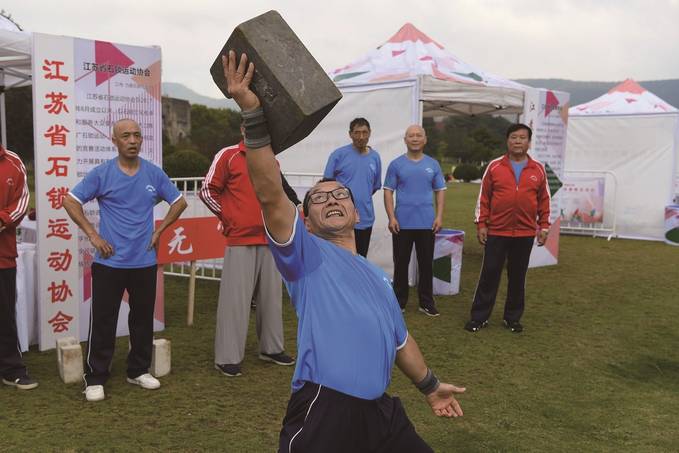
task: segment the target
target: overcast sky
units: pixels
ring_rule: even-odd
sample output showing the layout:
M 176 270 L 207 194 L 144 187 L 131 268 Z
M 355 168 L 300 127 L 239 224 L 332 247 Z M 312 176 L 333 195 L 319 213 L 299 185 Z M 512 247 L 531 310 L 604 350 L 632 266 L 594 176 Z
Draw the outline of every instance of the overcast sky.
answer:
M 421 0 L 417 1 L 385 0 L 278 0 L 183 0 L 44 1 L 32 0 L 4 0 L 1 6 L 27 31 L 64 35 L 136 45 L 159 45 L 163 50 L 163 81 L 181 83 L 202 94 L 221 97 L 209 75 L 209 67 L 235 26 L 242 22 L 271 9 L 277 9 L 324 68 L 330 70 L 351 62 L 384 42 L 404 24 L 410 22 L 463 60 L 481 69 L 509 78 L 561 78 L 596 81 L 619 81 L 629 77 L 639 80 L 651 80 L 679 78 L 679 0 Z

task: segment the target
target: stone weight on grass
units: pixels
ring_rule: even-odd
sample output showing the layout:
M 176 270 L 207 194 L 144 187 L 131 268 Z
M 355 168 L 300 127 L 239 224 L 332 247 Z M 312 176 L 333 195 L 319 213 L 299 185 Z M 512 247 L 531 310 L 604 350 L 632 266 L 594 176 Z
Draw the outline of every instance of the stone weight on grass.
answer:
M 65 384 L 82 382 L 84 372 L 83 367 L 83 358 L 81 344 L 73 337 L 65 337 L 57 340 L 57 351 L 58 369 L 60 377 Z

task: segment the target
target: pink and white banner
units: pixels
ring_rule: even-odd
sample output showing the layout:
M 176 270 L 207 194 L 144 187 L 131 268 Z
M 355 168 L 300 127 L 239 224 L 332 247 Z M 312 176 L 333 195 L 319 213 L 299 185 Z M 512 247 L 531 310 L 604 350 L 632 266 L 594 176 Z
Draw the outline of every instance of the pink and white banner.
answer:
M 542 247 L 534 246 L 530 261 L 530 267 L 534 267 L 557 264 L 559 251 L 561 186 L 564 173 L 564 163 L 570 94 L 561 92 L 541 89 L 528 89 L 525 94 L 522 121 L 532 128 L 533 132 L 530 155 L 544 164 L 548 175 L 551 198 L 551 214 L 550 218 L 551 226 L 546 244 Z
M 111 140 L 113 124 L 118 120 L 128 118 L 135 120 L 141 126 L 143 141 L 141 157 L 162 167 L 161 50 L 157 47 L 143 47 L 80 39 L 74 39 L 77 148 L 78 181 L 94 167 L 117 156 L 117 150 Z M 87 339 L 91 298 L 91 265 L 95 250 L 81 231 L 79 237 L 80 263 L 80 272 L 83 294 L 80 310 L 81 341 Z M 158 272 L 159 286 L 156 297 L 154 328 L 160 330 L 164 329 L 162 272 Z M 128 335 L 127 318 L 129 307 L 125 293 L 118 320 L 118 335 Z M 99 229 L 99 211 L 97 203 L 91 202 L 83 206 L 87 217 Z
M 571 177 L 564 180 L 564 185 L 561 190 L 560 209 L 561 222 L 567 222 L 571 225 L 600 224 L 604 224 L 604 211 L 605 177 Z
M 61 207 L 63 196 L 93 168 L 118 155 L 111 140 L 113 124 L 119 119 L 132 118 L 140 124 L 144 140 L 141 156 L 162 167 L 161 53 L 159 47 L 140 47 L 66 37 L 34 34 L 33 42 L 34 122 L 36 150 L 36 205 L 38 213 L 38 258 L 40 350 L 54 348 L 57 336 L 64 335 L 87 339 L 91 298 L 91 279 L 90 268 L 95 250 Z M 155 331 L 164 329 L 162 275 L 160 270 L 154 325 Z M 93 201 L 83 207 L 88 219 L 99 229 L 99 211 L 97 203 Z M 118 335 L 126 335 L 128 307 L 125 294 L 119 317 Z

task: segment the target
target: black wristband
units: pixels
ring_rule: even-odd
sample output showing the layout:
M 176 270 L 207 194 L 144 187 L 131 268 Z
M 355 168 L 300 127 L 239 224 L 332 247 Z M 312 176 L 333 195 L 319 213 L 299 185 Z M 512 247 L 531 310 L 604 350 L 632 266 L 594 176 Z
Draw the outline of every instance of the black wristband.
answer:
M 243 124 L 245 131 L 244 143 L 248 149 L 254 149 L 261 148 L 271 143 L 271 139 L 268 130 L 266 119 L 264 115 L 263 109 L 260 107 L 254 110 L 246 111 L 242 111 Z
M 426 376 L 420 382 L 415 384 L 419 391 L 425 395 L 428 395 L 438 389 L 440 382 L 434 373 L 428 367 Z

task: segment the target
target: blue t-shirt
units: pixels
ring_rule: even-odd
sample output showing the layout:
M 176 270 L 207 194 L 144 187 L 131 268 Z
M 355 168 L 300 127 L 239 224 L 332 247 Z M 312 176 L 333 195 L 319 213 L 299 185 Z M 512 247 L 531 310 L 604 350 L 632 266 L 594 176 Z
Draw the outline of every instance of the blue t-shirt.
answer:
M 521 162 L 516 162 L 510 159 L 510 162 L 512 166 L 515 176 L 517 186 L 518 186 L 520 179 L 521 174 L 523 170 L 528 162 L 528 160 L 527 159 Z
M 153 207 L 162 200 L 172 204 L 182 196 L 162 169 L 140 157 L 140 167 L 134 176 L 127 175 L 118 167 L 118 158 L 114 158 L 91 170 L 69 193 L 83 205 L 96 197 L 100 210 L 100 236 L 112 245 L 115 253 L 106 260 L 97 253 L 93 262 L 116 268 L 137 268 L 156 265 L 156 253 L 154 249 L 148 250 L 154 228 L 153 221 Z
M 355 229 L 366 229 L 372 227 L 375 219 L 372 196 L 375 192 L 381 188 L 381 160 L 377 151 L 370 147 L 366 154 L 362 154 L 350 143 L 335 150 L 329 157 L 324 173 L 324 178 L 334 178 L 352 191 L 355 205 L 359 211 L 360 220 Z
M 299 390 L 306 381 L 322 385 L 355 397 L 371 400 L 381 397 L 388 387 L 397 350 L 405 345 L 408 335 L 404 320 L 387 275 L 360 255 L 356 255 L 308 232 L 301 219 L 297 216 L 291 238 L 285 244 L 278 244 L 269 237 L 270 247 L 278 269 L 284 280 L 298 317 L 297 350 L 297 361 L 292 383 L 293 392 Z
M 435 218 L 433 191 L 445 190 L 446 186 L 440 166 L 437 161 L 429 156 L 425 155 L 418 161 L 411 160 L 404 154 L 394 160 L 390 163 L 385 177 L 384 188 L 394 191 L 396 196 L 395 207 L 395 215 L 401 229 L 431 229 Z

